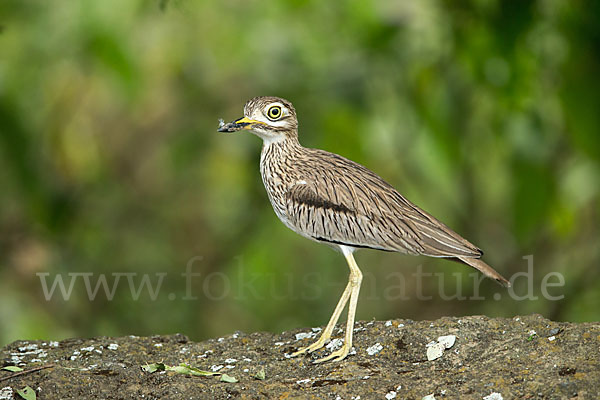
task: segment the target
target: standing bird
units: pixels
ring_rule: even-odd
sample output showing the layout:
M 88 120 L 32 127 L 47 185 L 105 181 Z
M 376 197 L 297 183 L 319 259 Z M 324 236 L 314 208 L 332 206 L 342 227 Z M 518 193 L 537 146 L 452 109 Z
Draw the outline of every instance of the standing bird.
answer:
M 353 256 L 355 250 L 365 248 L 450 259 L 469 265 L 508 287 L 510 283 L 481 259 L 482 251 L 432 216 L 409 201 L 376 174 L 365 167 L 339 155 L 318 149 L 305 148 L 298 142 L 298 122 L 295 110 L 290 102 L 278 97 L 255 97 L 245 104 L 243 117 L 227 124 L 220 120 L 219 132 L 251 131 L 263 140 L 260 162 L 260 173 L 270 201 L 277 216 L 290 229 L 307 238 L 332 246 L 343 254 L 350 269 L 349 281 L 326 327 L 316 342 L 291 354 L 295 356 L 322 348 L 330 339 L 334 328 L 348 301 L 349 305 L 344 344 L 341 348 L 314 362 L 342 361 L 351 349 L 355 314 L 362 276 Z

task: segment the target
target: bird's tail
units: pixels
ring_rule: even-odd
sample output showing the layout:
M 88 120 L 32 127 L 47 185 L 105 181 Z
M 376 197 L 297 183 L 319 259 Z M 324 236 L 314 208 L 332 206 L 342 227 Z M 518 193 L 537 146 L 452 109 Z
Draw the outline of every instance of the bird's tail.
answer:
M 510 287 L 511 285 L 509 281 L 502 276 L 496 271 L 491 267 L 480 259 L 462 256 L 458 256 L 457 259 L 462 262 L 478 270 L 488 277 L 494 279 L 502 285 L 506 287 Z

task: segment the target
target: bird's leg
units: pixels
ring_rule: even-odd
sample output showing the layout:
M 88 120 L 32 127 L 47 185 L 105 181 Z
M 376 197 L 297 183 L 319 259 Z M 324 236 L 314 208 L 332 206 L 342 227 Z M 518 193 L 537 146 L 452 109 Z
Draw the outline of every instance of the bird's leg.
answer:
M 306 352 L 310 353 L 323 347 L 327 342 L 330 338 L 334 328 L 347 302 L 350 297 L 352 288 L 350 279 L 342 295 L 339 300 L 337 305 L 326 327 L 323 331 L 320 337 L 317 341 L 306 347 L 302 348 L 295 352 L 290 356 L 294 357 Z
M 342 251 L 348 263 L 350 270 L 350 275 L 347 288 L 350 287 L 350 300 L 346 328 L 345 339 L 341 348 L 333 352 L 328 356 L 317 360 L 313 363 L 322 363 L 330 360 L 337 361 L 343 360 L 349 353 L 352 347 L 352 342 L 354 322 L 356 309 L 362 278 L 362 274 L 355 261 L 351 250 L 346 247 L 342 247 Z M 346 296 L 347 289 L 344 293 Z

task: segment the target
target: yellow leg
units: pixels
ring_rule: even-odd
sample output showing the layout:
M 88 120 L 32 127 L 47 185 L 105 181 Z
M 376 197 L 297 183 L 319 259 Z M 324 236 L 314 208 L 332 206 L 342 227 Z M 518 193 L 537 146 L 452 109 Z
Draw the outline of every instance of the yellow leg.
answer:
M 351 291 L 351 286 L 349 281 L 328 323 L 326 327 L 317 341 L 306 347 L 302 348 L 295 352 L 290 356 L 294 357 L 306 352 L 311 353 L 323 347 L 329 340 L 331 336 L 337 322 L 347 302 L 350 297 Z
M 307 347 L 303 348 L 292 354 L 294 356 L 308 352 L 312 352 L 323 347 L 330 338 L 334 328 L 348 300 L 350 300 L 346 329 L 345 339 L 343 346 L 326 357 L 315 361 L 315 363 L 321 363 L 329 360 L 340 361 L 346 357 L 351 349 L 352 345 L 353 328 L 356 309 L 360 287 L 362 280 L 362 274 L 355 261 L 352 254 L 352 249 L 345 246 L 340 246 L 350 269 L 350 274 L 348 283 L 325 329 L 318 340 Z

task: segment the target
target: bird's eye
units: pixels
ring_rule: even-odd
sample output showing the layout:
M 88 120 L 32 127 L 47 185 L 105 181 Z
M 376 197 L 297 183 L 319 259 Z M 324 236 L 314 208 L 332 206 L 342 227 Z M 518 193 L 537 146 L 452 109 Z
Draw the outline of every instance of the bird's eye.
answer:
M 282 110 L 280 106 L 271 106 L 267 111 L 267 117 L 271 120 L 276 120 L 280 118 L 282 114 Z

